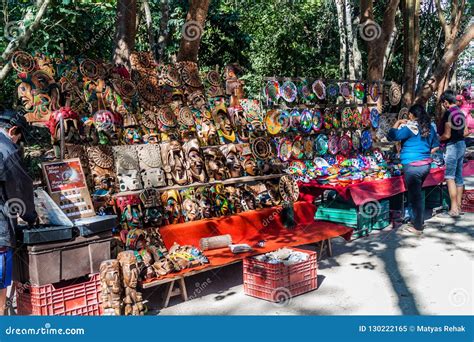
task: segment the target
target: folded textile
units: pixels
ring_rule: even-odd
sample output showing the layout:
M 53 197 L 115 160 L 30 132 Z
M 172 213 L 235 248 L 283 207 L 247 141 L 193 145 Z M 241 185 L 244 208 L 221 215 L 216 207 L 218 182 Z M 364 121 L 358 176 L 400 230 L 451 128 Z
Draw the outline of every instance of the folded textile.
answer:
M 277 264 L 282 263 L 286 265 L 291 265 L 299 263 L 305 261 L 309 259 L 309 254 L 293 250 L 289 248 L 283 248 L 278 250 L 264 254 L 253 257 L 259 261 L 268 263 L 273 264 Z

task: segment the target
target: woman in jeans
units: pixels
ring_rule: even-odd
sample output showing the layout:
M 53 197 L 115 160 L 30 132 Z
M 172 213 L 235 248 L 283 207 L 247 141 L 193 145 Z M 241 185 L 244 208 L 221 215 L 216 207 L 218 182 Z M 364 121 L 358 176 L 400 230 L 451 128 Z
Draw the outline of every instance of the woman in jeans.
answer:
M 435 129 L 431 123 L 431 119 L 422 105 L 415 104 L 409 110 L 409 120 L 398 120 L 388 134 L 388 139 L 392 141 L 401 141 L 402 145 L 400 156 L 404 171 L 404 177 L 408 195 L 408 201 L 413 210 L 412 225 L 405 226 L 404 230 L 418 235 L 422 234 L 424 223 L 424 202 L 422 196 L 422 185 L 429 173 L 432 161 L 431 156 L 432 151 L 439 147 L 439 140 Z

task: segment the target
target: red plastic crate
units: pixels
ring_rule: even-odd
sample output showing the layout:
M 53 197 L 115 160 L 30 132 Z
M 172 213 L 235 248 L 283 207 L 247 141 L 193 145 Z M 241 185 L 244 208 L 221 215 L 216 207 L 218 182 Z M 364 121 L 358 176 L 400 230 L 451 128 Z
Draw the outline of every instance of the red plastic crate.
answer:
M 467 212 L 474 213 L 474 190 L 465 190 L 463 194 L 462 201 L 462 211 Z
M 251 257 L 244 259 L 243 266 L 244 293 L 251 296 L 275 302 L 279 301 L 288 297 L 293 297 L 308 292 L 317 288 L 317 253 L 315 252 L 293 248 L 291 249 L 309 254 L 309 260 L 300 263 L 288 266 L 281 264 L 271 264 L 259 261 Z
M 102 315 L 103 311 L 100 298 L 101 290 L 100 278 L 99 273 L 90 275 L 90 278 L 79 282 L 65 282 L 40 286 L 29 286 L 16 283 L 17 292 L 17 311 L 18 315 L 75 315 L 79 316 Z

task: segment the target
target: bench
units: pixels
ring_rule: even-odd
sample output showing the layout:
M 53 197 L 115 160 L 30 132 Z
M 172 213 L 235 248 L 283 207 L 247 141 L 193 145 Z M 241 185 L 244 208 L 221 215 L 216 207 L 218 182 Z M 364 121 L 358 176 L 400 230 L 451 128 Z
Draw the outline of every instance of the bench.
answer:
M 295 202 L 294 207 L 294 215 L 296 224 L 295 228 L 286 228 L 282 223 L 281 217 L 282 207 L 276 207 L 249 211 L 235 215 L 164 226 L 159 229 L 166 247 L 170 248 L 175 242 L 181 245 L 188 245 L 199 246 L 200 239 L 218 235 L 231 234 L 233 243 L 248 243 L 254 250 L 248 253 L 234 254 L 227 248 L 223 248 L 205 251 L 204 253 L 209 260 L 209 264 L 203 265 L 164 276 L 143 281 L 140 286 L 145 289 L 160 285 L 166 285 L 163 307 L 167 306 L 171 297 L 180 295 L 185 302 L 187 298 L 187 293 L 184 278 L 203 272 L 229 265 L 239 262 L 247 257 L 273 251 L 283 247 L 293 247 L 308 244 L 321 243 L 321 251 L 325 244 L 331 254 L 330 239 L 340 236 L 349 241 L 353 230 L 340 224 L 314 220 L 316 208 L 313 204 L 306 202 Z M 257 243 L 262 240 L 266 242 L 263 247 L 258 247 Z M 173 288 L 178 285 L 177 289 Z

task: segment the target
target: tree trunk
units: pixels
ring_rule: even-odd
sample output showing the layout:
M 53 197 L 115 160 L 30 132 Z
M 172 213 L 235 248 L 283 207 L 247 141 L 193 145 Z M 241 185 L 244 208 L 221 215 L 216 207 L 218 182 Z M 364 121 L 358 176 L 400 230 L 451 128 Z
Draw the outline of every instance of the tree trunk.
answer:
M 346 41 L 347 43 L 345 27 L 344 23 L 345 19 L 344 11 L 345 13 L 344 4 L 344 0 L 335 0 L 336 7 L 337 11 L 338 23 L 339 32 L 340 48 L 340 55 L 339 64 L 340 76 L 342 79 L 346 79 L 346 66 L 347 46 Z
M 182 37 L 177 59 L 179 61 L 190 61 L 197 62 L 199 49 L 202 35 L 204 32 L 204 28 L 209 6 L 210 0 L 189 0 L 190 6 L 189 10 L 187 14 L 186 21 L 182 28 Z
M 348 61 L 349 77 L 352 80 L 356 79 L 355 71 L 354 50 L 354 40 L 352 26 L 352 6 L 350 0 L 344 0 L 344 8 L 345 24 L 347 40 Z
M 360 32 L 361 36 L 367 43 L 368 64 L 367 77 L 369 82 L 383 79 L 383 63 L 387 46 L 395 26 L 395 19 L 399 2 L 401 0 L 390 0 L 384 12 L 382 25 L 377 24 L 374 20 L 373 9 L 373 0 L 361 0 L 361 23 Z
M 165 49 L 167 45 L 169 38 L 170 34 L 168 30 L 169 14 L 169 7 L 168 0 L 161 0 L 161 9 L 160 28 L 158 42 L 157 53 L 157 57 L 160 62 L 164 62 L 165 58 Z
M 129 67 L 130 65 L 130 53 L 134 50 L 136 31 L 137 9 L 137 0 L 118 0 L 117 5 L 117 15 L 116 19 L 117 23 L 113 59 L 114 64 Z
M 396 27 L 394 27 L 394 29 L 387 46 L 387 48 L 385 52 L 383 68 L 385 74 L 386 71 L 391 62 L 393 54 L 393 50 L 395 49 L 395 45 L 398 37 L 398 31 Z
M 403 0 L 403 7 L 404 29 L 405 32 L 404 47 L 404 93 L 402 99 L 402 104 L 407 107 L 411 105 L 414 99 L 415 93 L 415 86 L 417 70 L 419 45 L 419 21 L 418 17 L 419 13 L 419 4 L 420 0 Z
M 465 33 L 447 49 L 446 49 L 442 58 L 430 77 L 424 84 L 417 95 L 416 102 L 424 104 L 429 100 L 435 90 L 439 92 L 445 90 L 445 82 L 447 74 L 450 69 L 452 64 L 456 61 L 459 55 L 469 44 L 474 38 L 474 23 L 467 28 Z
M 154 55 L 155 59 L 156 60 L 157 60 L 157 56 L 156 55 L 157 51 L 155 38 L 154 34 L 152 17 L 150 8 L 148 0 L 142 0 L 143 2 L 143 9 L 145 16 L 145 21 L 147 29 L 150 48 L 150 49 Z
M 9 72 L 12 68 L 11 64 L 9 60 L 12 54 L 16 51 L 23 48 L 27 45 L 33 34 L 39 27 L 41 20 L 46 12 L 51 0 L 43 0 L 39 5 L 38 11 L 31 25 L 27 27 L 23 33 L 14 40 L 10 42 L 1 56 L 2 60 L 8 61 L 0 71 L 0 84 L 4 81 Z
M 357 80 L 361 80 L 363 78 L 362 71 L 362 56 L 360 50 L 358 46 L 358 29 L 360 21 L 360 17 L 356 17 L 354 20 L 353 27 L 355 28 L 353 31 L 353 48 L 354 62 L 355 76 Z

